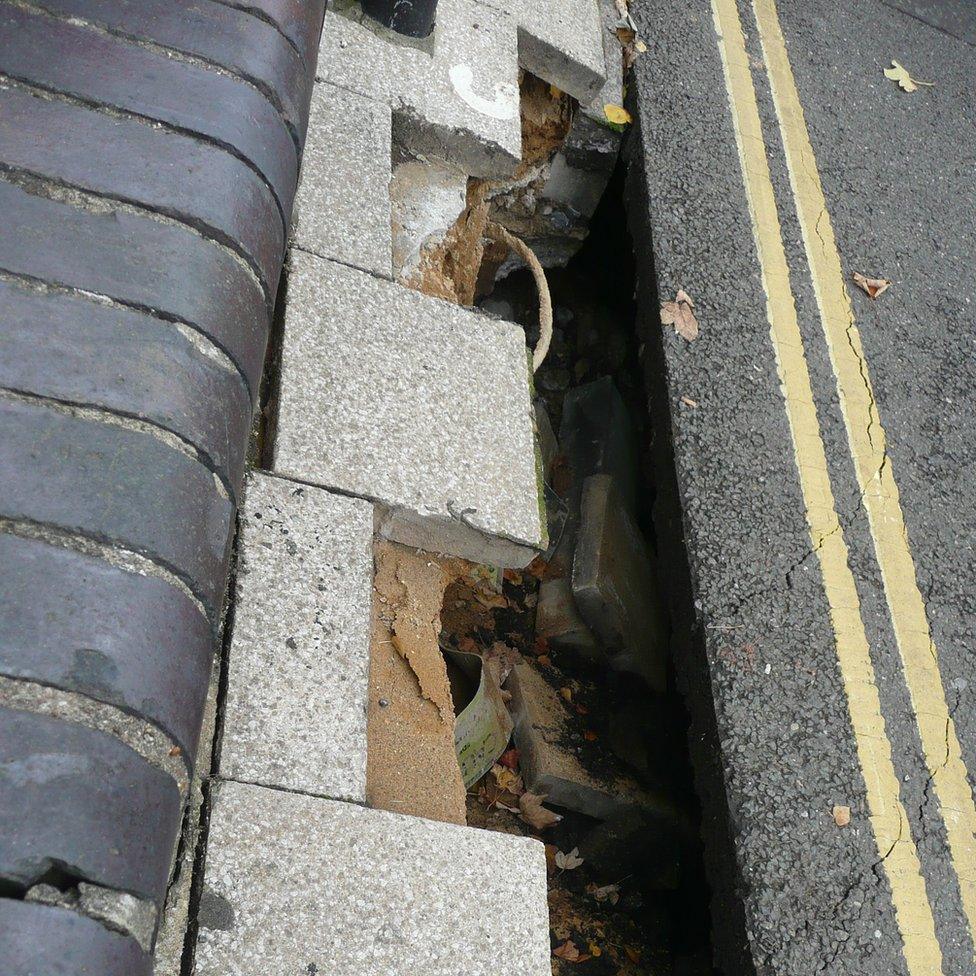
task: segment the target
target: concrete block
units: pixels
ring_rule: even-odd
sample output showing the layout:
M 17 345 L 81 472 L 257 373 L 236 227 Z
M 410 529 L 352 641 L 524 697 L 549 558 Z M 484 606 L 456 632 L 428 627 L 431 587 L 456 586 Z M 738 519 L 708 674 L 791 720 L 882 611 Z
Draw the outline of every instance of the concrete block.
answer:
M 529 370 L 524 335 L 519 327 L 300 252 L 294 255 L 282 353 L 282 384 L 273 468 L 281 475 L 378 502 L 378 529 L 382 535 L 404 544 L 502 566 L 525 565 L 546 543 L 536 466 Z
M 598 95 L 606 79 L 606 68 L 599 0 L 508 0 L 508 6 L 519 25 L 519 61 L 521 66 L 570 94 L 585 106 Z
M 668 644 L 667 622 L 649 553 L 639 528 L 625 506 L 612 476 L 604 474 L 591 476 L 584 482 L 572 576 L 573 597 L 580 614 L 600 640 L 614 669 L 639 674 L 655 691 L 665 691 Z
M 318 65 L 319 79 L 387 103 L 393 108 L 397 138 L 414 153 L 434 155 L 454 162 L 475 176 L 506 176 L 512 174 L 521 154 L 521 128 L 519 114 L 517 29 L 514 17 L 497 5 L 485 5 L 475 0 L 440 0 L 433 36 L 421 41 L 406 39 L 365 18 L 357 4 L 342 0 L 326 12 Z
M 196 976 L 265 976 L 270 973 L 325 974 L 341 976 L 550 976 L 545 858 L 539 841 L 363 808 L 359 806 L 241 784 L 222 783 L 215 793 L 196 956 Z
M 555 687 L 550 684 L 536 666 L 524 661 L 514 667 L 506 686 L 513 696 L 510 706 L 515 723 L 515 742 L 520 752 L 520 764 L 526 787 L 534 793 L 546 795 L 550 804 L 578 812 L 599 819 L 609 818 L 629 809 L 653 809 L 662 805 L 644 792 L 632 778 L 613 772 L 612 758 L 602 757 L 592 770 L 583 764 L 579 756 L 584 744 L 579 723 Z M 594 752 L 600 747 L 591 743 Z
M 238 569 L 234 627 L 231 639 L 220 772 L 221 776 L 365 802 L 366 712 L 372 584 L 373 512 L 369 503 L 330 494 L 322 490 L 255 473 L 250 476 L 242 512 L 241 560 Z
M 389 105 L 321 82 L 314 87 L 302 173 L 295 204 L 294 243 L 304 250 L 387 277 L 391 277 L 391 242 L 390 183 L 392 124 Z

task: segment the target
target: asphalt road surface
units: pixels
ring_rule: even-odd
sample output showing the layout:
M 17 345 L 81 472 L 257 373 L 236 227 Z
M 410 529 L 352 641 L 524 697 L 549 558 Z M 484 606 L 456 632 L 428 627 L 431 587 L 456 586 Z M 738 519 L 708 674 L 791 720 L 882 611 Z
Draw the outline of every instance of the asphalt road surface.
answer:
M 968 976 L 976 972 L 976 669 L 976 192 L 976 4 L 963 0 L 818 0 L 632 0 L 631 11 L 649 50 L 635 62 L 628 192 L 638 257 L 647 374 L 665 434 L 657 442 L 663 496 L 656 519 L 665 557 L 687 562 L 687 576 L 676 570 L 670 599 L 688 624 L 676 634 L 676 670 L 689 704 L 712 865 L 718 962 L 727 973 Z M 693 298 L 701 335 L 690 343 L 657 320 L 659 304 L 680 289 Z M 924 84 L 909 92 L 883 73 L 894 60 Z M 874 301 L 852 281 L 855 272 L 892 282 Z

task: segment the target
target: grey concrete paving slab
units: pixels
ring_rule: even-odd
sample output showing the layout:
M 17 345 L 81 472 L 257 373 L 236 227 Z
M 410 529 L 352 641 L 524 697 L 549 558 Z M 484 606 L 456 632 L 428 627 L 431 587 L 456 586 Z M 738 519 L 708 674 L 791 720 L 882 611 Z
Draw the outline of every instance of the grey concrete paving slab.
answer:
M 544 528 L 536 470 L 533 414 L 524 334 L 519 327 L 306 254 L 293 252 L 283 344 L 280 400 L 273 469 L 283 476 L 371 499 L 379 504 L 378 531 L 396 541 L 499 565 L 526 564 L 544 544 Z
M 522 67 L 567 92 L 583 104 L 588 104 L 599 94 L 606 80 L 606 66 L 599 0 L 507 0 L 507 6 L 518 23 L 519 35 L 519 62 Z
M 66 976 L 151 976 L 152 966 L 150 957 L 142 951 L 135 940 L 114 932 L 94 920 L 67 909 L 0 898 L 0 957 L 3 961 L 5 976 L 34 976 L 39 973 Z
M 294 244 L 303 250 L 387 277 L 392 275 L 391 215 L 390 198 L 392 120 L 389 105 L 338 88 L 328 83 L 317 83 L 313 92 L 301 180 L 296 198 L 293 234 Z
M 972 363 L 957 344 L 971 327 L 972 220 L 957 188 L 973 164 L 973 139 L 961 137 L 954 119 L 972 117 L 964 79 L 973 73 L 973 49 L 882 3 L 827 8 L 786 1 L 713 2 L 659 8 L 635 3 L 635 19 L 650 49 L 634 66 L 639 128 L 630 145 L 632 226 L 638 256 L 646 369 L 656 419 L 673 437 L 657 437 L 659 498 L 656 521 L 677 622 L 672 656 L 693 715 L 692 738 L 715 891 L 718 958 L 728 970 L 767 973 L 969 973 L 973 959 L 972 738 L 964 662 L 972 659 L 971 597 L 960 584 L 972 545 L 968 394 Z M 691 345 L 659 325 L 656 309 L 680 287 L 694 297 L 703 331 Z M 935 87 L 906 94 L 881 73 L 896 58 L 927 81 L 923 68 L 938 68 Z M 896 282 L 875 305 L 850 284 L 855 270 Z M 834 805 L 851 806 L 851 823 L 840 829 L 829 813 Z M 930 310 L 925 295 L 946 295 Z
M 236 494 L 243 474 L 245 448 L 251 424 L 251 403 L 243 378 L 229 362 L 218 362 L 175 325 L 145 313 L 93 301 L 71 294 L 35 288 L 12 279 L 0 281 L 0 312 L 5 327 L 0 332 L 0 387 L 81 406 L 103 409 L 155 425 L 178 436 L 202 454 Z
M 432 37 L 417 43 L 363 20 L 359 6 L 346 2 L 327 10 L 319 55 L 318 77 L 337 86 L 392 105 L 396 137 L 414 153 L 435 155 L 457 164 L 475 176 L 503 176 L 512 174 L 522 152 L 519 113 L 517 33 L 515 19 L 503 8 L 473 0 L 443 0 L 438 4 L 437 21 Z
M 225 583 L 230 544 L 230 529 L 234 506 L 211 471 L 198 461 L 149 433 L 81 417 L 39 403 L 0 398 L 0 425 L 3 431 L 0 471 L 0 517 L 55 528 L 142 554 L 181 579 L 214 618 L 219 614 Z
M 282 116 L 260 92 L 242 79 L 210 70 L 201 64 L 171 58 L 167 54 L 75 22 L 53 19 L 40 10 L 5 4 L 0 12 L 0 68 L 10 77 L 50 91 L 78 98 L 95 106 L 119 110 L 200 138 L 239 156 L 264 177 L 278 198 L 283 213 L 289 214 L 298 176 L 297 147 Z M 132 78 L 145 79 L 145 85 L 130 83 Z
M 333 495 L 321 489 L 255 473 L 249 479 L 241 519 L 234 625 L 228 658 L 220 768 L 223 777 L 365 803 L 366 775 L 366 717 L 373 565 L 372 555 L 373 507 L 360 500 Z
M 541 844 L 534 840 L 419 819 L 344 803 L 233 783 L 222 783 L 217 787 L 212 817 L 196 961 L 198 976 L 232 973 L 248 976 L 274 971 L 329 972 L 339 976 L 457 976 L 550 976 L 545 860 Z
M 0 707 L 0 877 L 9 884 L 25 887 L 44 882 L 46 873 L 56 868 L 71 878 L 129 892 L 162 907 L 173 849 L 158 838 L 176 839 L 182 804 L 175 780 L 111 736 L 51 717 Z
M 130 573 L 101 560 L 39 541 L 0 534 L 0 563 L 4 568 L 5 583 L 0 593 L 0 674 L 82 694 L 153 722 L 167 733 L 191 760 L 195 753 L 213 646 L 212 631 L 206 618 L 182 590 L 162 579 Z

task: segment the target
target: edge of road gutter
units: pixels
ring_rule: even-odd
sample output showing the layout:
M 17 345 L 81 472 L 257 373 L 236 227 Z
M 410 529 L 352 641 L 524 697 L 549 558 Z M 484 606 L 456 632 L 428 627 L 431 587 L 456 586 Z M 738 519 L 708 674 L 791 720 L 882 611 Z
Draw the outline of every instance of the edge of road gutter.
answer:
M 625 178 L 624 197 L 636 268 L 636 328 L 641 348 L 640 362 L 653 431 L 650 452 L 656 494 L 653 510 L 658 565 L 668 565 L 668 573 L 660 573 L 671 623 L 670 654 L 676 686 L 690 719 L 688 741 L 695 785 L 701 802 L 701 834 L 707 878 L 710 888 L 713 953 L 728 972 L 751 976 L 757 972 L 748 942 L 741 873 L 736 861 L 710 672 L 700 614 L 696 611 L 677 479 L 664 334 L 659 321 L 659 292 L 652 246 L 651 217 L 645 178 L 646 155 L 642 152 L 641 124 L 635 104 L 630 106 L 634 122 L 622 149 Z M 686 667 L 676 667 L 678 660 L 686 662 Z

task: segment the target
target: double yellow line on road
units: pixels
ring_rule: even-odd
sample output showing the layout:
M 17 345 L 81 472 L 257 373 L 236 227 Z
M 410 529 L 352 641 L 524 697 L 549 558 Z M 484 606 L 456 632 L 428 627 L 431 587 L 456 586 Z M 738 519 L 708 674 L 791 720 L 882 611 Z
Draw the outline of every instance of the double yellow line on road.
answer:
M 799 326 L 755 90 L 736 0 L 711 0 L 744 181 L 767 301 L 767 314 L 792 437 L 811 539 L 820 563 L 835 636 L 839 664 L 867 793 L 868 812 L 890 887 L 910 976 L 939 976 L 943 963 L 931 906 L 900 793 L 848 551 L 836 511 L 824 447 Z M 892 469 L 864 355 L 845 284 L 840 259 L 774 0 L 752 0 L 821 322 L 836 381 L 840 407 L 882 577 L 892 625 L 916 719 L 926 764 L 942 811 L 950 852 L 971 934 L 976 931 L 976 807 L 947 703 Z

